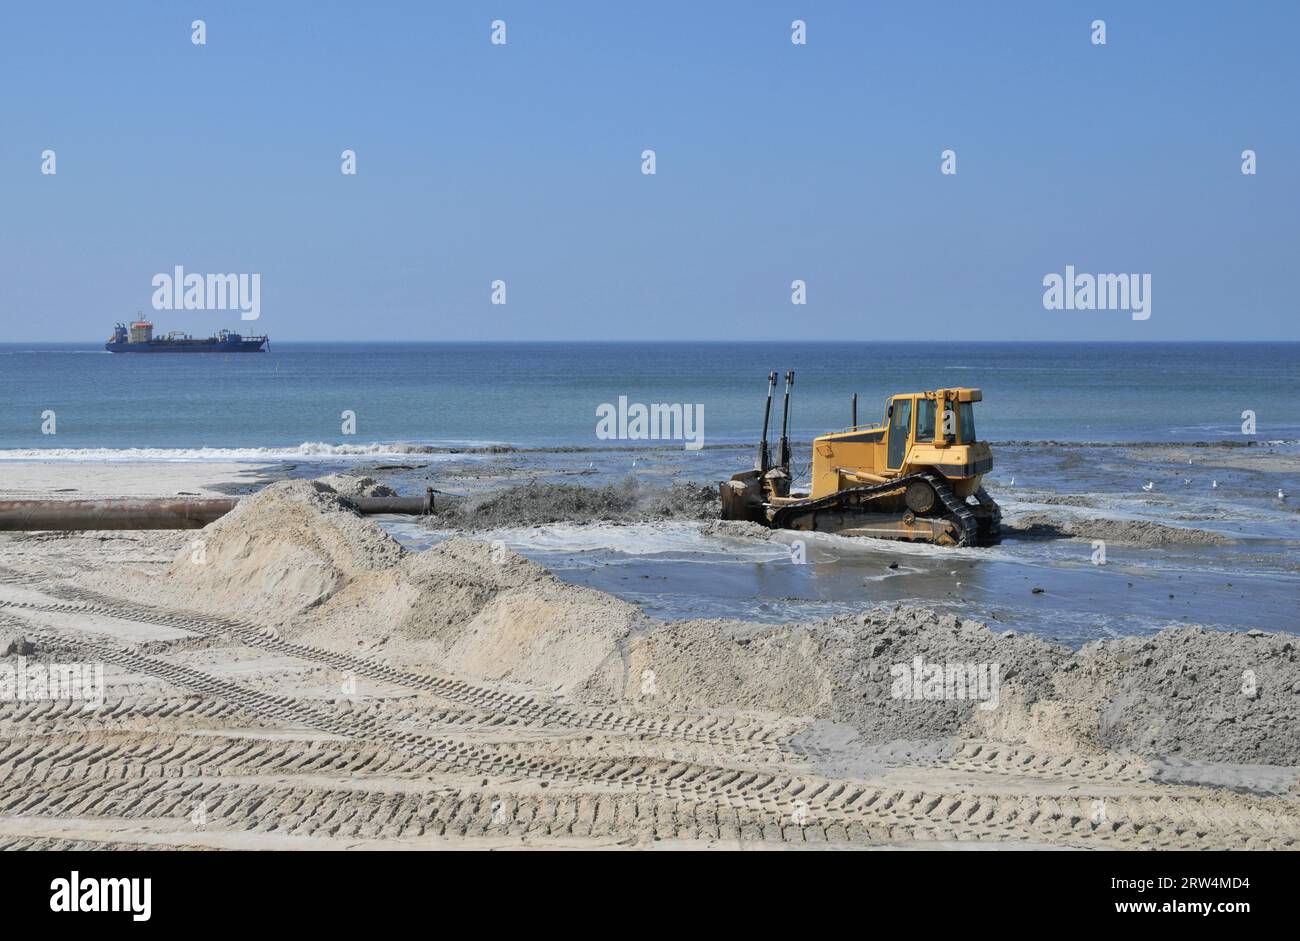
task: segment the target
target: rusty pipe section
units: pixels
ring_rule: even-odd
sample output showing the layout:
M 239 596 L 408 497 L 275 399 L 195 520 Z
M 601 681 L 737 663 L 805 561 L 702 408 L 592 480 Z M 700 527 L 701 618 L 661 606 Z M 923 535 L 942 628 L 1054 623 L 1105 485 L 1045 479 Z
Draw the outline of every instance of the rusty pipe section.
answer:
M 192 529 L 202 528 L 234 509 L 238 502 L 237 498 L 206 498 L 199 499 L 15 500 L 0 500 L 0 531 L 71 531 L 94 530 Z M 338 497 L 341 504 L 362 515 L 385 514 L 426 515 L 434 511 L 434 497 L 431 489 L 422 497 Z
M 0 500 L 0 531 L 56 531 L 146 529 L 198 529 L 223 516 L 235 507 L 238 501 L 232 498 L 212 499 L 122 499 L 88 500 Z

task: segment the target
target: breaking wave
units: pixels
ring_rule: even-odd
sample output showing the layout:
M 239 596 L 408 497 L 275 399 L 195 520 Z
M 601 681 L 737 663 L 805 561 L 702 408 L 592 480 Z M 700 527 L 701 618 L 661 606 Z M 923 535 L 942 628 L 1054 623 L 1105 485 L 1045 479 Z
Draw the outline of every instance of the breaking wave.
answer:
M 266 462 L 357 459 L 402 459 L 417 455 L 423 460 L 447 460 L 466 457 L 462 454 L 447 453 L 446 448 L 455 445 L 471 447 L 487 444 L 476 442 L 447 442 L 439 446 L 407 443 L 332 444 L 321 442 L 305 442 L 296 446 L 237 448 L 45 448 L 0 450 L 0 461 L 169 462 L 221 461 Z

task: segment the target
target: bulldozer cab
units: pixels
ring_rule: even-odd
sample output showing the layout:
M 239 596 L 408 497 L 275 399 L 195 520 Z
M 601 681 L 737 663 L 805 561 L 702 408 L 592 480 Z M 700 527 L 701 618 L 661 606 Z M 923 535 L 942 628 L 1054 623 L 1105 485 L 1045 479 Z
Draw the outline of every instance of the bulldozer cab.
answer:
M 942 447 L 952 444 L 973 444 L 976 440 L 973 403 L 980 400 L 980 391 L 960 389 L 892 396 L 887 405 L 885 426 L 887 437 L 886 469 L 897 470 L 904 464 L 910 444 L 931 444 Z

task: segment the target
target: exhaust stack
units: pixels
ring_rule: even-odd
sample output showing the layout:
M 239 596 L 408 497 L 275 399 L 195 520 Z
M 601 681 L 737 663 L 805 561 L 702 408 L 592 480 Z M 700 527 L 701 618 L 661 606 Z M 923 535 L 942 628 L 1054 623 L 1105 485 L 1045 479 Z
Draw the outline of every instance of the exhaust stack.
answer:
M 785 383 L 782 432 L 779 449 L 779 465 L 789 476 L 791 460 L 791 451 L 788 434 L 790 398 L 794 380 L 794 370 L 788 370 L 785 376 Z
M 771 467 L 771 457 L 768 442 L 768 433 L 772 400 L 778 375 L 776 371 L 772 371 L 768 378 L 768 388 L 761 439 L 759 445 L 755 469 L 764 475 Z

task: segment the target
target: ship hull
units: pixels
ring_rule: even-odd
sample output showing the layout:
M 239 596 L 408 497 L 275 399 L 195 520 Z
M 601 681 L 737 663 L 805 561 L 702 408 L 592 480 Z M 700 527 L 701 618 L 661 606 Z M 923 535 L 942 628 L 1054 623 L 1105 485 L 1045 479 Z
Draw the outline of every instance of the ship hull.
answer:
M 107 342 L 104 349 L 113 353 L 245 353 L 265 352 L 266 339 L 231 341 L 221 341 L 214 338 L 210 340 L 186 340 L 176 341 L 158 340 L 140 343 L 124 342 Z

